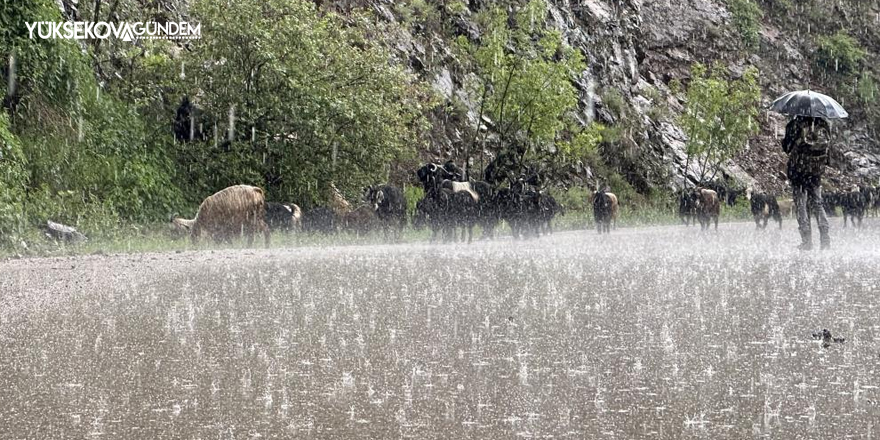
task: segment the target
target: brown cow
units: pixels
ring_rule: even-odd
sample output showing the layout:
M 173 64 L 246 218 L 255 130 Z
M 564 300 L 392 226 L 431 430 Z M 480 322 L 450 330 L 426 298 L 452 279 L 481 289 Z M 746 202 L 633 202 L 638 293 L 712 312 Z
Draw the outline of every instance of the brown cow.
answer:
M 785 198 L 787 199 L 782 199 L 777 202 L 779 209 L 780 215 L 784 218 L 788 218 L 792 217 L 793 213 L 794 204 L 792 198 Z
M 698 219 L 701 225 L 701 230 L 707 230 L 710 226 L 714 218 L 715 229 L 717 230 L 720 211 L 720 204 L 717 193 L 713 190 L 702 188 L 696 188 L 692 194 L 692 198 Z
M 190 220 L 181 218 L 174 218 L 173 223 L 178 227 L 189 231 L 193 244 L 197 244 L 200 237 L 203 233 L 207 233 L 215 242 L 230 242 L 233 238 L 243 234 L 247 237 L 249 247 L 253 243 L 255 233 L 259 231 L 264 234 L 265 244 L 269 246 L 270 236 L 269 229 L 265 221 L 266 204 L 262 188 L 245 185 L 236 185 L 224 189 L 206 198 L 200 206 L 195 218 Z

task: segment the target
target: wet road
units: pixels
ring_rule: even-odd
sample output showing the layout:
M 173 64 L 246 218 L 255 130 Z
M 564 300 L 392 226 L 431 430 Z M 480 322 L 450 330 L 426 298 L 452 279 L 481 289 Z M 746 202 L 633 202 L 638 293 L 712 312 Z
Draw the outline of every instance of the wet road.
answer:
M 563 233 L 522 243 L 504 239 L 470 245 L 416 245 L 213 251 L 4 261 L 0 269 L 0 438 L 515 438 L 870 438 L 880 425 L 880 225 L 876 220 L 860 231 L 833 229 L 833 251 L 804 253 L 795 250 L 797 233 L 789 220 L 784 231 L 755 232 L 753 224 L 722 224 L 719 232 L 705 233 L 681 226 L 619 230 L 601 238 L 593 231 Z M 848 340 L 825 349 L 810 333 L 824 327 Z

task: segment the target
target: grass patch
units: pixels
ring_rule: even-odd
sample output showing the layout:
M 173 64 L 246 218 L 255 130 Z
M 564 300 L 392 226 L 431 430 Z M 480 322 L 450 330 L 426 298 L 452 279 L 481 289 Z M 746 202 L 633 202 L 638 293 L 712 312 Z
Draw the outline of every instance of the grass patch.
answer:
M 68 244 L 48 239 L 34 229 L 28 237 L 28 247 L 11 250 L 0 250 L 0 258 L 19 257 L 50 257 L 84 255 L 129 254 L 156 252 L 177 252 L 197 250 L 203 251 L 246 248 L 245 240 L 238 240 L 231 244 L 216 244 L 209 240 L 202 240 L 198 246 L 193 246 L 188 237 L 178 235 L 166 224 L 149 224 L 151 225 L 122 227 L 105 236 L 92 236 L 86 243 Z M 283 233 L 277 232 L 272 234 L 270 248 L 277 249 L 308 247 L 378 245 L 387 243 L 380 230 L 365 235 L 343 232 L 332 235 L 312 233 Z M 621 228 L 672 225 L 680 224 L 676 207 L 662 199 L 657 198 L 638 203 L 623 203 L 617 225 Z M 553 223 L 554 231 L 596 231 L 592 211 L 586 197 L 587 191 L 570 191 L 568 203 L 582 200 L 575 210 L 570 204 L 564 215 L 557 216 Z M 751 218 L 748 206 L 743 199 L 735 207 L 723 206 L 720 221 L 725 222 L 747 220 Z M 428 243 L 431 236 L 430 229 L 417 230 L 407 226 L 399 243 Z M 502 222 L 495 230 L 496 236 L 509 236 L 511 232 L 509 226 Z M 473 235 L 475 241 L 482 237 L 482 230 L 475 226 Z M 263 248 L 262 237 L 256 237 L 253 248 Z

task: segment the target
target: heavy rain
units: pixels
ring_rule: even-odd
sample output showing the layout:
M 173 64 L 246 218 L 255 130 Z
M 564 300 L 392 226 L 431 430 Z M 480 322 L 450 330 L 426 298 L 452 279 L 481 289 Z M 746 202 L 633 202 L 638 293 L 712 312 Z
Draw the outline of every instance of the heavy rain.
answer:
M 704 234 L 680 226 L 625 229 L 603 237 L 591 232 L 567 232 L 525 242 L 502 239 L 465 246 L 419 244 L 141 254 L 5 262 L 0 268 L 2 356 L 0 360 L 0 422 L 6 437 L 207 438 L 301 437 L 322 438 L 683 438 L 838 438 L 871 433 L 880 415 L 880 383 L 876 294 L 879 284 L 877 222 L 859 231 L 835 232 L 835 250 L 812 254 L 774 245 L 791 239 L 794 229 L 756 231 L 751 224 L 723 224 L 718 233 Z M 824 328 L 846 340 L 826 347 L 811 334 Z
M 513 1 L 223 0 L 31 0 L 0 5 L 0 84 L 6 85 L 0 110 L 0 439 L 511 438 L 635 439 L 874 438 L 880 419 L 880 101 L 880 5 L 874 0 Z

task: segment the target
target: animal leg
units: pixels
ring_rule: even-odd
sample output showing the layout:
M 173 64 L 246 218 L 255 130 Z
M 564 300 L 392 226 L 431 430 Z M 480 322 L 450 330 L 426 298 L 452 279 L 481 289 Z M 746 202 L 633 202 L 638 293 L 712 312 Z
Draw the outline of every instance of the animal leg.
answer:
M 193 246 L 197 246 L 198 245 L 199 237 L 201 233 L 201 229 L 198 224 L 197 222 L 193 227 L 190 234 L 191 242 Z
M 249 248 L 253 246 L 254 239 L 256 226 L 253 224 L 249 224 L 247 225 L 243 225 L 241 229 L 242 234 L 244 234 L 247 240 L 247 245 Z

